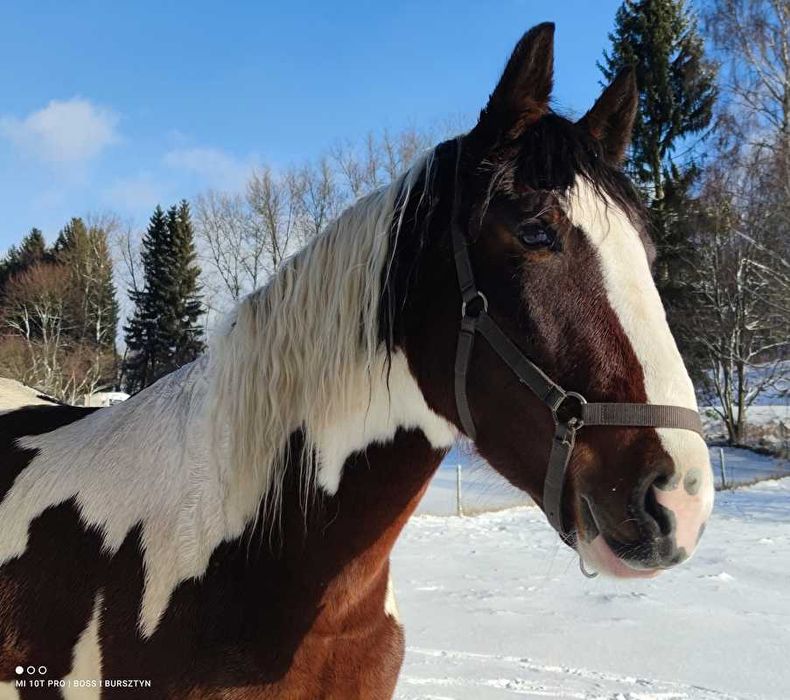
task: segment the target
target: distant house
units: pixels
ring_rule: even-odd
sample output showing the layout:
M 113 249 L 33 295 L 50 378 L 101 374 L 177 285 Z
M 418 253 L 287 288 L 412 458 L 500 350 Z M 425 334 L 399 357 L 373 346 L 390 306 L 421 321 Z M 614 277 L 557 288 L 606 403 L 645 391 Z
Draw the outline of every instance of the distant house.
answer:
M 83 395 L 83 405 L 87 407 L 104 407 L 111 406 L 129 399 L 130 395 L 124 392 L 114 391 L 101 391 L 90 394 Z

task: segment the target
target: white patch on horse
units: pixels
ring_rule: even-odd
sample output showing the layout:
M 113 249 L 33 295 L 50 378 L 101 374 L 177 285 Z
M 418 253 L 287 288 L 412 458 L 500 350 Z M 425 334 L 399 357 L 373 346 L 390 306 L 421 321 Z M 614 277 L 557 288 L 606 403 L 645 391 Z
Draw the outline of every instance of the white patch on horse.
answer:
M 379 340 L 379 308 L 384 273 L 389 260 L 391 232 L 401 224 L 404 201 L 420 174 L 432 163 L 430 154 L 391 186 L 364 197 L 326 228 L 325 232 L 284 266 L 266 287 L 250 295 L 237 308 L 224 332 L 220 332 L 212 349 L 217 366 L 211 388 L 211 412 L 226 418 L 224 426 L 215 422 L 215 443 L 224 445 L 224 457 L 233 466 L 232 477 L 238 484 L 231 494 L 240 500 L 229 505 L 232 512 L 256 512 L 263 491 L 266 518 L 276 515 L 280 504 L 289 436 L 300 429 L 305 440 L 301 450 L 306 489 L 319 481 L 332 490 L 348 450 L 365 446 L 359 431 L 370 431 L 372 439 L 390 436 L 391 420 L 375 415 L 367 424 L 360 421 L 360 413 L 366 411 L 372 389 L 381 385 L 381 348 Z M 339 438 L 327 437 L 327 427 L 334 432 L 336 420 L 357 434 Z M 322 457 L 333 465 L 321 470 L 318 463 Z M 421 417 L 409 423 L 418 426 Z
M 393 582 L 390 574 L 388 580 L 384 608 L 385 614 L 392 618 L 396 622 L 400 623 L 400 616 L 395 594 Z
M 306 482 L 336 491 L 347 455 L 371 442 L 391 440 L 398 427 L 420 428 L 434 447 L 449 447 L 456 430 L 428 409 L 402 355 L 394 354 L 388 393 L 383 351 L 377 338 L 381 280 L 388 257 L 390 226 L 401 215 L 394 204 L 400 191 L 407 189 L 429 158 L 393 185 L 360 201 L 287 265 L 267 286 L 242 302 L 207 355 L 169 375 L 123 403 L 99 411 L 47 434 L 18 439 L 18 447 L 38 452 L 0 503 L 0 564 L 25 553 L 30 523 L 48 508 L 74 498 L 83 525 L 100 533 L 105 554 L 115 555 L 134 527 L 139 525 L 145 582 L 139 615 L 139 630 L 145 638 L 154 632 L 175 588 L 182 582 L 203 575 L 212 553 L 221 542 L 239 537 L 254 518 L 263 499 L 275 509 L 279 503 L 289 435 L 300 428 L 305 436 Z
M 323 425 L 310 428 L 319 456 L 318 484 L 329 494 L 335 494 L 341 481 L 343 466 L 349 456 L 373 443 L 385 443 L 391 441 L 399 428 L 420 429 L 434 448 L 445 449 L 451 446 L 457 433 L 452 425 L 429 408 L 409 368 L 405 355 L 399 352 L 393 354 L 388 377 L 385 355 L 381 354 L 372 370 L 363 372 L 354 380 L 357 385 L 356 399 L 349 403 L 347 412 L 340 416 L 326 415 Z
M 582 229 L 598 252 L 608 299 L 642 367 L 648 403 L 674 405 L 698 410 L 693 386 L 666 320 L 665 311 L 651 274 L 646 253 L 637 231 L 623 210 L 611 200 L 604 199 L 586 179 L 578 177 L 567 198 L 569 218 L 574 225 Z M 695 433 L 686 430 L 659 428 L 657 432 L 663 448 L 671 456 L 682 479 L 689 470 L 698 469 L 702 483 L 698 484 L 696 513 L 688 524 L 689 533 L 678 533 L 678 542 L 690 540 L 692 529 L 694 544 L 700 527 L 710 514 L 713 503 L 713 480 L 708 451 L 703 439 Z
M 0 537 L 0 562 L 22 555 L 27 546 L 29 523 L 49 507 L 74 498 L 83 525 L 101 534 L 104 553 L 114 555 L 135 526 L 140 524 L 146 584 L 140 614 L 140 628 L 146 636 L 154 630 L 176 583 L 204 573 L 211 552 L 223 539 L 240 535 L 244 525 L 224 512 L 222 474 L 217 464 L 209 459 L 209 422 L 204 407 L 207 388 L 205 357 L 174 372 L 126 402 L 99 411 L 50 433 L 19 439 L 18 447 L 39 451 L 28 467 L 22 471 L 0 505 L 0 521 L 6 524 Z
M 102 592 L 97 594 L 92 616 L 88 625 L 81 635 L 73 651 L 73 660 L 71 672 L 64 678 L 68 685 L 63 690 L 64 700 L 91 700 L 100 698 L 101 694 L 100 682 L 102 677 L 102 670 L 101 651 L 99 637 L 99 628 L 103 599 Z M 96 687 L 73 686 L 75 681 L 96 681 Z
M 20 694 L 13 682 L 0 682 L 0 700 L 20 700 Z

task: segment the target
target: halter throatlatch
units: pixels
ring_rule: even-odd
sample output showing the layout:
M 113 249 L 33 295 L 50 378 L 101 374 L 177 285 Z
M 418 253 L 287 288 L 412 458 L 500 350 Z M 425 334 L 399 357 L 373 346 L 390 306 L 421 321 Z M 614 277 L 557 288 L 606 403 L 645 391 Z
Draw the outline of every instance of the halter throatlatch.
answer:
M 562 510 L 562 497 L 566 471 L 574 447 L 576 432 L 584 426 L 621 426 L 684 429 L 703 435 L 701 419 L 697 411 L 678 406 L 635 403 L 588 403 L 581 394 L 565 390 L 553 381 L 510 340 L 488 313 L 488 301 L 484 293 L 477 288 L 468 252 L 466 238 L 457 221 L 459 184 L 457 178 L 460 149 L 459 145 L 451 228 L 452 244 L 462 301 L 460 329 L 455 360 L 455 393 L 457 409 L 463 429 L 469 438 L 476 440 L 476 431 L 467 395 L 467 378 L 476 335 L 480 333 L 497 354 L 513 372 L 551 411 L 555 427 L 543 492 L 543 508 L 548 520 L 564 541 L 569 542 L 570 533 L 565 526 Z

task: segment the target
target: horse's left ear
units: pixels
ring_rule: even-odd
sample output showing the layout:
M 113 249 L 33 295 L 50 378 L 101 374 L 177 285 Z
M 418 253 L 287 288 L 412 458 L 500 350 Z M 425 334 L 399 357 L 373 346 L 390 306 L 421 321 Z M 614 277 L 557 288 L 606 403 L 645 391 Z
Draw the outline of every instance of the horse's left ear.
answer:
M 524 34 L 516 46 L 497 85 L 480 115 L 477 130 L 491 134 L 505 133 L 515 136 L 546 113 L 552 87 L 553 71 L 553 47 L 554 23 L 543 23 L 534 27 Z
M 611 84 L 605 89 L 592 108 L 577 124 L 589 131 L 593 138 L 601 142 L 606 159 L 611 163 L 619 165 L 622 161 L 630 139 L 639 99 L 634 69 L 625 67 L 617 75 Z

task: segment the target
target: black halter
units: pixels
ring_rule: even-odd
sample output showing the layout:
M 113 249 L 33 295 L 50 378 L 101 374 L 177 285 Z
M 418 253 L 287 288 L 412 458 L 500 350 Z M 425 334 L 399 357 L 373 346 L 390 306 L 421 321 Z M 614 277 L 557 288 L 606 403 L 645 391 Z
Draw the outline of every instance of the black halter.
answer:
M 701 420 L 698 412 L 684 407 L 635 403 L 588 403 L 581 394 L 565 390 L 553 381 L 510 340 L 488 313 L 488 299 L 476 286 L 464 234 L 458 224 L 458 185 L 456 168 L 456 184 L 451 226 L 452 243 L 458 280 L 462 298 L 460 330 L 455 361 L 455 392 L 457 408 L 463 428 L 469 438 L 475 441 L 476 433 L 467 394 L 467 379 L 476 333 L 480 332 L 492 348 L 514 373 L 550 410 L 555 424 L 555 428 L 543 492 L 543 508 L 548 520 L 564 541 L 568 542 L 570 534 L 563 523 L 562 498 L 566 469 L 574 447 L 576 431 L 585 426 L 622 426 L 684 429 L 703 435 Z

